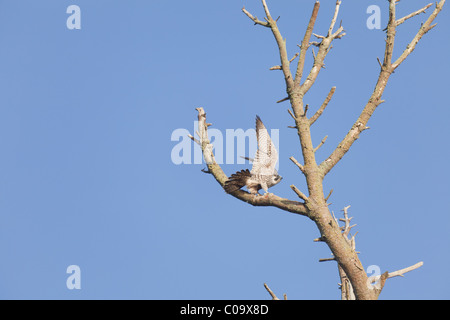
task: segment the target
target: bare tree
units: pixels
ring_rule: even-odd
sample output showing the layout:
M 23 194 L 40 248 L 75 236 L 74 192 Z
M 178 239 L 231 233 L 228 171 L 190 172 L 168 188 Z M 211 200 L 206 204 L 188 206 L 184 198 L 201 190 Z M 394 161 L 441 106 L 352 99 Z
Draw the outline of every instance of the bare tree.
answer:
M 321 261 L 337 261 L 341 282 L 342 299 L 377 299 L 387 279 L 396 276 L 402 275 L 421 266 L 422 262 L 407 268 L 393 272 L 386 272 L 377 277 L 368 277 L 358 257 L 358 253 L 355 249 L 355 237 L 349 237 L 351 228 L 348 207 L 344 208 L 344 218 L 336 219 L 330 210 L 327 201 L 332 191 L 324 194 L 323 185 L 324 178 L 345 155 L 364 130 L 368 129 L 367 124 L 377 107 L 383 102 L 382 96 L 391 75 L 412 52 L 423 36 L 437 25 L 433 22 L 443 7 L 445 0 L 439 2 L 403 52 L 397 59 L 392 58 L 397 27 L 409 19 L 428 10 L 432 3 L 402 18 L 396 17 L 396 6 L 400 0 L 389 0 L 389 18 L 386 30 L 386 41 L 383 62 L 378 59 L 380 70 L 376 85 L 361 113 L 343 139 L 329 156 L 322 162 L 317 162 L 315 153 L 325 142 L 326 136 L 318 146 L 313 146 L 310 128 L 322 114 L 333 96 L 336 87 L 331 88 L 326 98 L 318 110 L 311 117 L 307 116 L 308 106 L 304 102 L 304 96 L 314 84 L 324 64 L 324 60 L 330 51 L 333 41 L 345 36 L 343 25 L 336 26 L 341 1 L 336 2 L 334 13 L 326 35 L 313 34 L 313 30 L 319 11 L 320 3 L 316 1 L 299 50 L 291 59 L 287 54 L 286 43 L 277 26 L 277 20 L 272 17 L 265 0 L 261 0 L 265 14 L 264 20 L 260 20 L 244 8 L 242 10 L 255 24 L 270 29 L 275 38 L 280 57 L 280 65 L 274 66 L 270 70 L 281 70 L 285 81 L 287 97 L 277 102 L 289 100 L 292 109 L 288 110 L 294 121 L 294 127 L 298 133 L 303 160 L 303 164 L 293 157 L 289 158 L 299 169 L 306 179 L 307 195 L 294 185 L 290 186 L 300 199 L 300 201 L 294 201 L 271 194 L 256 197 L 242 190 L 238 190 L 232 193 L 234 197 L 255 206 L 272 206 L 307 217 L 314 221 L 321 235 L 316 241 L 326 242 L 332 253 L 332 257 Z M 208 168 L 205 172 L 212 174 L 219 184 L 223 186 L 228 178 L 215 160 L 211 144 L 208 138 L 208 127 L 212 124 L 206 123 L 206 114 L 203 108 L 198 108 L 198 139 L 189 136 L 200 145 Z M 311 46 L 317 47 L 312 67 L 306 77 L 304 73 L 306 53 Z M 291 73 L 290 65 L 298 56 L 298 60 L 295 74 Z M 266 284 L 265 286 L 273 299 L 278 299 Z M 338 225 L 340 220 L 344 226 Z M 316 39 L 311 42 L 313 35 Z

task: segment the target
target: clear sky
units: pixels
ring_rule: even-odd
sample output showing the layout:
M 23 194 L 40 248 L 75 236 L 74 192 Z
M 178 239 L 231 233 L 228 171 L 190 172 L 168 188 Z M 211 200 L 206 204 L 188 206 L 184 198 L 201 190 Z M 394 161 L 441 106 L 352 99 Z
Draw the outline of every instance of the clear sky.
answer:
M 256 113 L 269 129 L 279 129 L 281 183 L 270 190 L 280 196 L 296 200 L 290 183 L 305 191 L 304 178 L 288 157 L 301 158 L 298 139 L 287 111 L 288 103 L 275 104 L 286 95 L 282 73 L 268 69 L 280 62 L 271 31 L 255 25 L 240 11 L 243 5 L 262 20 L 263 12 L 260 1 L 146 1 L 74 0 L 44 1 L 0 0 L 0 299 L 269 299 L 262 283 L 267 282 L 274 292 L 292 299 L 340 299 L 338 272 L 335 262 L 318 263 L 319 258 L 331 257 L 327 245 L 313 242 L 319 235 L 315 225 L 307 218 L 272 208 L 255 208 L 226 194 L 211 176 L 200 172 L 205 164 L 175 164 L 170 155 L 179 142 L 170 140 L 176 128 L 194 132 L 195 107 L 204 106 L 212 129 L 252 129 Z M 356 226 L 357 249 L 364 266 L 377 265 L 382 271 L 395 271 L 423 260 L 425 266 L 403 277 L 387 280 L 381 299 L 449 299 L 450 228 L 448 147 L 450 110 L 448 100 L 450 38 L 450 4 L 446 4 L 435 29 L 425 36 L 411 56 L 392 75 L 382 103 L 357 143 L 325 179 L 325 189 L 334 189 L 331 208 L 338 217 L 343 206 L 352 205 L 349 211 Z M 373 90 L 379 69 L 376 57 L 383 58 L 384 31 L 367 29 L 367 6 L 380 5 L 382 30 L 387 24 L 387 1 L 343 0 L 339 17 L 348 35 L 335 42 L 315 85 L 305 99 L 314 113 L 333 85 L 338 88 L 324 115 L 315 123 L 312 132 L 316 146 L 326 134 L 327 142 L 317 154 L 320 161 L 326 158 L 351 127 Z M 287 41 L 289 55 L 294 55 L 304 33 L 314 1 L 268 1 L 273 17 L 281 16 L 278 27 Z M 399 55 L 431 11 L 398 27 L 395 56 Z M 322 1 L 315 32 L 325 34 L 334 11 L 334 1 Z M 81 29 L 68 30 L 66 7 L 75 4 L 81 8 Z M 79 265 L 81 272 L 81 289 L 68 290 L 66 283 L 69 265 Z M 401 1 L 397 11 L 400 17 L 427 5 L 427 1 Z M 223 164 L 226 174 L 251 166 L 247 164 Z M 311 66 L 312 53 L 308 53 L 306 68 Z

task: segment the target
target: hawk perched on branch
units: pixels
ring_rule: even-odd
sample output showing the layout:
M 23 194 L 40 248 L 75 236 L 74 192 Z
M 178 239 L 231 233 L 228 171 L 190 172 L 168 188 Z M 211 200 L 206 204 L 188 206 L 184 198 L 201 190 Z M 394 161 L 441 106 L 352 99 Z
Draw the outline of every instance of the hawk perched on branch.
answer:
M 254 162 L 250 172 L 248 169 L 239 171 L 231 175 L 225 183 L 224 188 L 227 193 L 232 193 L 246 186 L 250 193 L 257 195 L 259 190 L 262 189 L 267 193 L 269 188 L 279 183 L 282 179 L 275 168 L 278 158 L 278 153 L 264 125 L 259 116 L 256 116 L 256 132 L 258 148 L 254 159 L 246 158 Z

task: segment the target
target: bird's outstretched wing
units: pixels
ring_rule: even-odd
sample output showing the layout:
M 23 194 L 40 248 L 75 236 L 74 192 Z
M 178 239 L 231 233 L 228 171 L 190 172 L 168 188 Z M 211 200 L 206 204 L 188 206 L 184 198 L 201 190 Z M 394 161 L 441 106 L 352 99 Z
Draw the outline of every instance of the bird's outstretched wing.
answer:
M 256 128 L 257 142 L 258 148 L 254 159 L 252 168 L 251 173 L 257 175 L 272 175 L 276 173 L 275 167 L 278 160 L 278 153 L 272 141 L 266 128 L 260 118 L 256 115 Z

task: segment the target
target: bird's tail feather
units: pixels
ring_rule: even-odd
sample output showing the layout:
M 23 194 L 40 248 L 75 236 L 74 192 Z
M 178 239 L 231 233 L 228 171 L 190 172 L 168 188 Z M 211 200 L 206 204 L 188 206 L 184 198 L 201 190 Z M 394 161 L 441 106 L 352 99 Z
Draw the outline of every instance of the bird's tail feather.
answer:
M 247 181 L 247 179 L 251 177 L 251 173 L 247 168 L 246 170 L 242 170 L 237 172 L 236 173 L 231 175 L 229 178 L 225 183 L 224 188 L 227 193 L 232 193 L 238 190 L 246 185 Z

